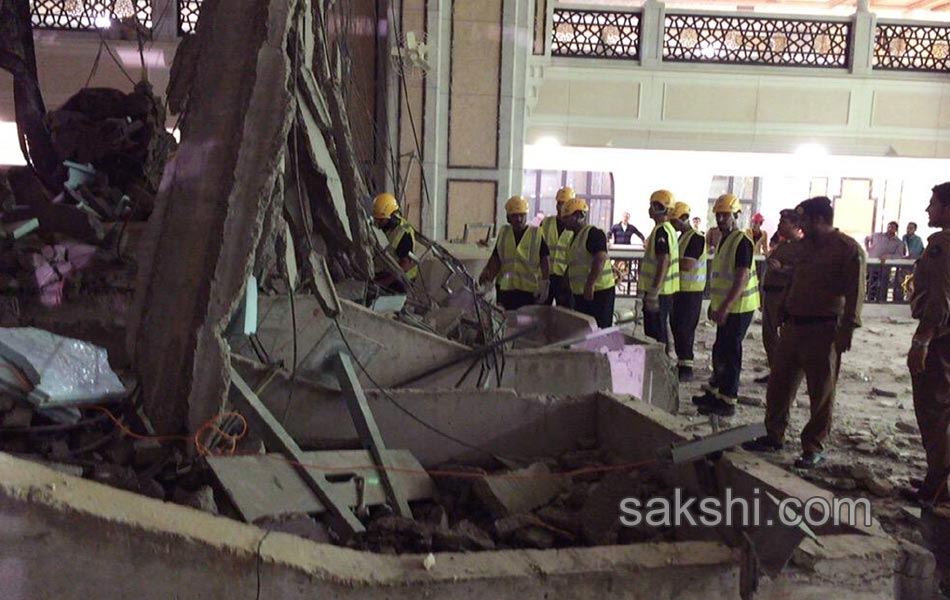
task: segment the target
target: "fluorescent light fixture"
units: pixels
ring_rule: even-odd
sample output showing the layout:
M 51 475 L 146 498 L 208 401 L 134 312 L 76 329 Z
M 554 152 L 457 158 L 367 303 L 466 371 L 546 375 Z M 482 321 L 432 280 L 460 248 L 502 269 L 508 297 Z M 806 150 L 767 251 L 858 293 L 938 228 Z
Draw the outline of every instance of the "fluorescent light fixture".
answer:
M 796 147 L 795 154 L 804 157 L 820 157 L 827 156 L 829 153 L 828 149 L 822 145 L 815 143 L 806 143 Z
M 535 145 L 539 146 L 548 147 L 557 147 L 561 146 L 560 141 L 556 138 L 552 136 L 545 136 L 536 140 Z

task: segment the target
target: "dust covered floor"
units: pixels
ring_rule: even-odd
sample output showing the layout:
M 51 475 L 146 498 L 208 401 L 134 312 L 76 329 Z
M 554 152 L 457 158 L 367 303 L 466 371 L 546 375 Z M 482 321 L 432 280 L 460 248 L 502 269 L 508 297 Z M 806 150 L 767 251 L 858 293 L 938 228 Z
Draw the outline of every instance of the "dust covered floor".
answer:
M 873 315 L 864 317 L 864 326 L 856 331 L 852 350 L 844 355 L 838 384 L 831 435 L 826 442 L 826 462 L 812 471 L 795 469 L 792 465 L 801 452 L 799 435 L 809 416 L 809 403 L 805 383 L 801 384 L 792 413 L 784 450 L 776 453 L 761 453 L 761 457 L 843 497 L 868 497 L 872 503 L 875 516 L 889 533 L 922 545 L 922 539 L 913 522 L 901 509 L 914 504 L 900 495 L 902 490 L 910 489 L 912 481 L 924 478 L 926 464 L 914 413 L 910 377 L 906 364 L 906 353 L 916 325 L 906 307 L 874 308 Z M 745 342 L 739 406 L 736 416 L 722 422 L 726 427 L 764 420 L 766 385 L 752 381 L 769 372 L 762 342 L 760 314 L 758 312 Z M 709 420 L 697 414 L 691 398 L 702 393 L 700 387 L 711 375 L 711 352 L 715 336 L 715 326 L 705 320 L 699 324 L 696 345 L 696 376 L 694 381 L 680 385 L 680 417 L 688 422 L 687 427 L 695 434 L 710 433 Z

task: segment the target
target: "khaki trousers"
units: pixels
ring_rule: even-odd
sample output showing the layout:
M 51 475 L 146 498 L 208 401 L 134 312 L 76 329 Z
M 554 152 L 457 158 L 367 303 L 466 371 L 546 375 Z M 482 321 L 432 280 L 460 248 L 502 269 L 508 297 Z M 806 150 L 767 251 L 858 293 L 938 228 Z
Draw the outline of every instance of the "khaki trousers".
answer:
M 820 452 L 823 448 L 822 443 L 830 432 L 837 376 L 841 360 L 834 346 L 836 327 L 832 321 L 803 325 L 787 323 L 782 327 L 771 368 L 766 401 L 766 426 L 769 437 L 776 441 L 783 441 L 788 424 L 790 409 L 804 375 L 810 400 L 811 417 L 801 434 L 803 452 Z
M 932 341 L 929 348 L 924 371 L 912 377 L 914 407 L 928 466 L 926 477 L 920 491 L 920 497 L 925 500 L 938 502 L 950 499 L 948 492 L 948 476 L 950 476 L 950 336 L 945 336 Z

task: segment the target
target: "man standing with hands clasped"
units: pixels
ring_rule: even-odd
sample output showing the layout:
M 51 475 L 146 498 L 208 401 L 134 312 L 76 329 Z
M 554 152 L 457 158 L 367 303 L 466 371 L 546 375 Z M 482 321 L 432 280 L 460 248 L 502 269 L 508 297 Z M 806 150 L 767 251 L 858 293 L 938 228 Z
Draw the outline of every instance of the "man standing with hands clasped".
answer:
M 929 237 L 927 248 L 916 264 L 913 279 L 911 297 L 912 315 L 920 322 L 913 337 L 907 360 L 912 379 L 914 407 L 927 460 L 927 474 L 918 492 L 918 499 L 926 506 L 936 508 L 947 515 L 950 508 L 950 491 L 947 486 L 950 473 L 950 181 L 934 187 L 928 209 L 929 225 L 941 230 Z

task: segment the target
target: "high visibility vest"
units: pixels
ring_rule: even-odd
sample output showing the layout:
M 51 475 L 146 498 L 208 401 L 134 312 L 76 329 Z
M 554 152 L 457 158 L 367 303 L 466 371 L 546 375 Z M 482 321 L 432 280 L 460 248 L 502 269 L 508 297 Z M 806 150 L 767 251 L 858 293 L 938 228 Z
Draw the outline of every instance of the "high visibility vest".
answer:
M 412 240 L 414 245 L 415 241 L 414 230 L 407 220 L 401 217 L 397 217 L 398 221 L 397 225 L 387 232 L 386 236 L 389 241 L 388 249 L 394 255 L 404 236 L 409 235 Z M 405 271 L 406 277 L 410 280 L 415 280 L 419 273 L 418 265 L 413 264 L 409 270 Z
M 691 271 L 681 270 L 679 274 L 681 292 L 704 292 L 706 286 L 708 257 L 704 239 L 702 253 L 698 261 L 697 269 Z M 685 252 L 694 236 L 704 237 L 694 229 L 691 229 L 684 233 L 679 245 L 682 259 Z
M 593 255 L 587 251 L 587 242 L 589 234 L 593 227 L 592 225 L 585 225 L 573 238 L 569 251 L 568 269 L 567 273 L 569 278 L 572 293 L 576 295 L 583 295 L 593 259 Z M 609 289 L 615 286 L 612 261 L 608 257 L 594 285 L 594 292 Z
M 550 252 L 551 268 L 551 274 L 561 276 L 566 272 L 568 265 L 568 256 L 570 247 L 574 234 L 571 230 L 565 228 L 562 233 L 558 234 L 557 221 L 557 216 L 551 216 L 544 219 L 540 226 L 543 238 L 548 247 Z
M 536 227 L 528 227 L 522 236 L 520 241 L 516 244 L 514 231 L 511 226 L 505 225 L 501 229 L 495 248 L 500 260 L 500 268 L 498 280 L 498 286 L 502 291 L 517 290 L 533 293 L 538 291 L 541 273 L 540 264 L 541 260 L 540 253 L 542 238 L 541 230 Z
M 678 262 L 679 252 L 678 238 L 676 232 L 671 223 L 665 221 L 663 224 L 655 226 L 647 240 L 644 257 L 641 262 L 638 283 L 639 289 L 645 292 L 654 291 L 653 287 L 655 278 L 659 267 L 659 258 L 656 253 L 655 240 L 658 231 L 662 230 L 666 232 L 669 242 L 670 263 L 664 280 L 660 282 L 659 295 L 672 295 L 680 290 L 679 266 Z
M 751 240 L 742 230 L 734 230 L 720 242 L 712 261 L 712 272 L 710 280 L 710 297 L 712 310 L 717 310 L 725 301 L 733 285 L 735 274 L 735 263 L 738 246 L 741 240 L 748 240 L 751 244 Z M 749 278 L 740 296 L 732 305 L 729 312 L 733 314 L 752 312 L 759 308 L 760 304 L 757 275 L 754 262 L 749 271 Z

